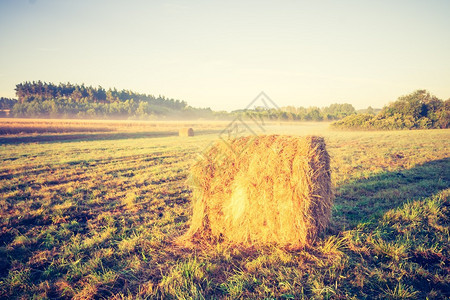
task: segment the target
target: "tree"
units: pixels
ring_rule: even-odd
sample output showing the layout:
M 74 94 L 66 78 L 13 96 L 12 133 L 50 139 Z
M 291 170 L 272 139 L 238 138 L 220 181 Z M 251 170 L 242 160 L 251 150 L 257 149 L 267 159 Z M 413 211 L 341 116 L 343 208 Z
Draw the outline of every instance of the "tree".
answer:
M 0 110 L 8 110 L 12 109 L 15 104 L 19 102 L 18 101 L 17 99 L 14 99 L 2 97 L 0 99 Z
M 425 90 L 418 90 L 410 94 L 399 97 L 398 100 L 383 108 L 381 114 L 387 117 L 392 116 L 395 114 L 399 114 L 405 116 L 410 116 L 417 120 L 421 118 L 427 116 L 428 110 L 426 103 L 432 102 L 438 99 L 431 95 Z
M 425 90 L 418 90 L 410 94 L 398 98 L 398 100 L 384 107 L 380 113 L 370 119 L 365 120 L 365 116 L 357 119 L 348 117 L 343 119 L 335 123 L 335 127 L 353 128 L 357 127 L 362 128 L 391 129 L 411 129 L 418 128 L 422 129 L 435 128 L 449 128 L 450 111 L 447 106 L 447 102 L 442 101 Z

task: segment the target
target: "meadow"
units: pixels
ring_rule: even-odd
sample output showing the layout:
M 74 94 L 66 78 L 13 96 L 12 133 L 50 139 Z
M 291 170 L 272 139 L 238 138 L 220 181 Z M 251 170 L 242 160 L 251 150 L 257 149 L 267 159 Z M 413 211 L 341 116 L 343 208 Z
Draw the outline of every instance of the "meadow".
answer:
M 223 299 L 378 299 L 441 299 L 450 297 L 450 130 L 378 131 L 347 131 L 331 130 L 328 123 L 267 124 L 261 134 L 316 135 L 324 136 L 331 159 L 332 180 L 336 195 L 330 227 L 312 245 L 302 250 L 290 251 L 274 247 L 258 248 L 243 248 L 220 243 L 215 245 L 205 244 L 189 247 L 180 246 L 175 240 L 188 229 L 191 215 L 191 192 L 186 183 L 190 167 L 209 144 L 217 139 L 227 124 L 222 122 L 87 122 L 75 121 L 55 124 L 51 122 L 22 120 L 1 126 L 0 150 L 0 298 L 23 299 Z M 179 126 L 192 126 L 197 134 L 193 137 L 177 137 Z

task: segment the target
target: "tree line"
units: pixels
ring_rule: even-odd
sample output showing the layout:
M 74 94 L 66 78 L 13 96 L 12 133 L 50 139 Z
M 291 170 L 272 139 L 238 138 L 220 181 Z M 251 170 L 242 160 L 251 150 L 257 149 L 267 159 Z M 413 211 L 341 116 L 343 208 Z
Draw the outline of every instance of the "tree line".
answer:
M 56 118 L 61 117 L 90 118 L 118 118 L 139 117 L 144 118 L 159 117 L 169 115 L 190 115 L 194 114 L 203 115 L 209 111 L 202 109 L 196 109 L 188 106 L 186 102 L 160 96 L 156 97 L 152 95 L 137 93 L 129 90 L 105 89 L 100 86 L 96 87 L 66 83 L 55 84 L 38 81 L 20 83 L 16 85 L 17 103 L 11 107 L 11 115 L 17 117 L 52 117 Z
M 444 128 L 449 128 L 450 118 L 450 99 L 444 101 L 432 95 L 427 90 L 418 90 L 410 94 L 398 98 L 398 100 L 386 106 L 376 115 L 364 114 L 352 115 L 335 122 L 332 125 L 337 128 L 362 129 L 380 129 L 384 130 L 403 129 L 421 129 Z
M 427 90 L 418 90 L 408 95 L 400 97 L 394 102 L 381 109 L 373 109 L 370 105 L 367 109 L 356 111 L 352 104 L 332 104 L 326 107 L 300 107 L 288 106 L 277 109 L 266 109 L 262 107 L 257 107 L 252 109 L 236 110 L 229 113 L 224 111 L 215 112 L 208 108 L 196 108 L 189 106 L 186 102 L 169 98 L 133 92 L 129 90 L 105 89 L 100 86 L 96 87 L 66 83 L 55 84 L 38 81 L 19 83 L 16 87 L 17 99 L 0 97 L 0 115 L 5 116 L 9 110 L 9 116 L 18 117 L 69 118 L 131 118 L 146 119 L 167 118 L 210 119 L 253 118 L 276 121 L 325 121 L 334 120 L 333 126 L 337 128 L 378 129 L 413 129 L 448 128 L 450 120 L 450 99 L 444 101 L 432 95 Z
M 68 118 L 132 118 L 145 119 L 168 118 L 190 118 L 229 119 L 237 117 L 250 118 L 261 118 L 267 120 L 290 121 L 314 121 L 337 120 L 349 115 L 356 114 L 354 107 L 350 104 L 333 104 L 324 108 L 314 107 L 299 107 L 289 106 L 278 109 L 267 109 L 259 108 L 243 110 L 237 110 L 229 113 L 224 111 L 218 112 L 213 111 L 209 108 L 195 108 L 190 106 L 184 101 L 176 100 L 162 96 L 156 97 L 152 95 L 137 93 L 129 90 L 105 89 L 100 86 L 96 87 L 66 83 L 55 84 L 39 81 L 25 82 L 16 85 L 17 100 L 4 98 L 0 101 L 1 109 L 10 109 L 10 116 L 17 117 Z
M 332 104 L 329 106 L 320 108 L 313 106 L 307 108 L 303 107 L 286 106 L 279 109 L 267 109 L 259 108 L 233 111 L 231 114 L 234 116 L 264 119 L 264 120 L 283 121 L 320 121 L 337 120 L 350 115 L 356 114 L 355 108 L 350 104 L 345 103 L 343 104 Z
M 8 110 L 12 109 L 13 106 L 17 103 L 17 99 L 2 97 L 0 97 L 0 110 Z
M 61 83 L 57 85 L 40 81 L 34 82 L 25 82 L 16 85 L 16 94 L 20 103 L 35 101 L 41 101 L 53 99 L 70 99 L 76 102 L 107 103 L 120 102 L 133 99 L 142 102 L 147 102 L 152 105 L 163 106 L 172 109 L 179 110 L 187 107 L 187 103 L 183 101 L 166 98 L 163 96 L 156 97 L 152 95 L 138 93 L 128 90 L 121 90 L 119 91 L 115 88 L 106 90 L 100 86 L 96 88 L 91 86 L 79 85 L 74 85 L 70 83 Z

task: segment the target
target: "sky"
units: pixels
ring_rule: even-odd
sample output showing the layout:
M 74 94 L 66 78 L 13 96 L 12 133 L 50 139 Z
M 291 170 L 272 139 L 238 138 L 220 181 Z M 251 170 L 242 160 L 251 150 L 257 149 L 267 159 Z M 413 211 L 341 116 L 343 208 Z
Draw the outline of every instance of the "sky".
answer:
M 389 0 L 294 1 L 290 0 L 268 1 L 132 0 L 0 0 L 0 97 L 15 97 L 14 85 L 26 81 L 67 82 L 128 90 L 187 101 L 189 105 L 229 111 L 246 107 L 262 90 L 279 106 L 326 106 L 333 103 L 350 103 L 358 109 L 370 106 L 380 108 L 402 96 L 419 89 L 426 89 L 443 100 L 450 98 L 450 0 Z

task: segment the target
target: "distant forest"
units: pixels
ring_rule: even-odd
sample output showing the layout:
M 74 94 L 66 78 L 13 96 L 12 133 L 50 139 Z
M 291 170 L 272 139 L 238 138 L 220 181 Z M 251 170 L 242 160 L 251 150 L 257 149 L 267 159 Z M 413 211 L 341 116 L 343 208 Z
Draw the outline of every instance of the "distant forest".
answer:
M 13 106 L 17 103 L 17 99 L 6 98 L 4 97 L 0 97 L 0 109 L 1 111 L 6 110 L 11 110 Z
M 261 118 L 266 120 L 283 121 L 313 121 L 336 120 L 357 113 L 352 104 L 333 104 L 327 107 L 296 107 L 290 106 L 277 109 L 268 109 L 257 107 L 253 109 L 237 110 L 232 112 L 218 111 L 213 111 L 209 108 L 196 108 L 189 106 L 186 102 L 160 96 L 156 97 L 151 95 L 133 92 L 129 90 L 105 89 L 100 86 L 96 87 L 66 83 L 55 84 L 38 81 L 20 83 L 15 87 L 17 99 L 0 98 L 0 112 L 11 117 L 56 118 L 142 119 L 229 119 L 237 117 L 248 118 Z
M 39 81 L 37 82 L 26 82 L 16 85 L 16 94 L 18 98 L 12 107 L 9 100 L 10 115 L 16 117 L 84 118 L 115 118 L 119 119 L 132 117 L 145 119 L 155 118 L 163 116 L 182 117 L 197 117 L 208 116 L 213 112 L 209 109 L 192 108 L 184 101 L 176 100 L 160 96 L 156 97 L 151 95 L 143 94 L 127 90 L 105 89 L 100 86 L 96 88 L 91 86 L 80 85 L 76 85 L 69 83 L 61 83 L 58 85 Z
M 331 125 L 337 128 L 352 129 L 364 129 L 369 130 L 373 129 L 377 130 L 416 129 L 450 128 L 450 99 L 444 101 L 432 95 L 427 90 L 418 90 L 410 94 L 398 98 L 398 100 L 384 107 L 377 115 L 365 114 L 352 115 L 335 122 Z

